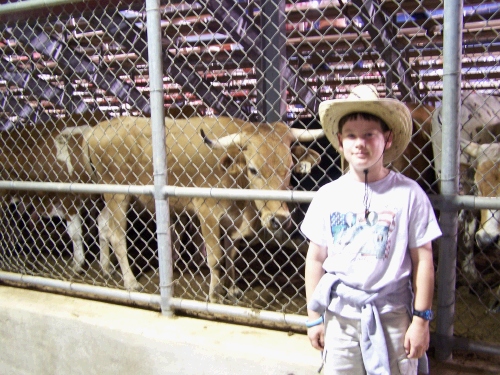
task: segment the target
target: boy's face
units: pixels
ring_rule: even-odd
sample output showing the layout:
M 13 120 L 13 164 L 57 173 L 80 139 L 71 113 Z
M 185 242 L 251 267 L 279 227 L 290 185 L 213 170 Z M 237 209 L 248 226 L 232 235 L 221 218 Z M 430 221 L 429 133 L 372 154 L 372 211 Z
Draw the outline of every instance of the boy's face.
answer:
M 348 120 L 344 125 L 341 132 L 338 136 L 340 148 L 351 168 L 361 171 L 367 168 L 378 167 L 383 167 L 383 154 L 385 149 L 390 147 L 392 143 L 392 133 L 388 131 L 384 133 L 381 126 L 380 122 L 376 121 L 368 120 L 359 117 L 352 120 Z

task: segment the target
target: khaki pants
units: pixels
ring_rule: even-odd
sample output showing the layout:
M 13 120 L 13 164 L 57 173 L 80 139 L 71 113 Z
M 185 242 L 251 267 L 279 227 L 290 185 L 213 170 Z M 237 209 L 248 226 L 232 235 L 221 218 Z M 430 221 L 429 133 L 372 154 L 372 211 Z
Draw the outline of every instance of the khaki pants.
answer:
M 360 345 L 361 327 L 360 320 L 356 319 L 350 319 L 339 316 L 330 312 L 326 312 L 325 326 L 324 375 L 364 375 L 366 374 L 361 353 Z M 400 309 L 380 315 L 387 344 L 391 371 L 391 375 L 417 375 L 418 359 L 408 359 L 404 349 L 404 338 L 410 323 L 410 317 L 405 307 Z

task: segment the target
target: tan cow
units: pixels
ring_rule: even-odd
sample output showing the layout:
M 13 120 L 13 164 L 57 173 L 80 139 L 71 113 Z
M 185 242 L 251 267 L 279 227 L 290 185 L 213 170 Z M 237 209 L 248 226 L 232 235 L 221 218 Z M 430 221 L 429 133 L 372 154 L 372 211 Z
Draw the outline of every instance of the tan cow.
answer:
M 433 165 L 433 151 L 431 142 L 432 122 L 434 107 L 428 105 L 412 103 L 405 103 L 411 113 L 413 126 L 411 142 L 400 157 L 399 157 L 391 163 L 391 168 L 402 173 L 408 177 L 418 182 L 423 189 L 429 193 L 438 191 L 436 175 Z
M 460 127 L 460 138 L 465 141 L 470 141 L 478 143 L 490 143 L 495 141 L 497 135 L 500 134 L 500 98 L 490 95 L 485 95 L 479 94 L 473 91 L 461 91 L 461 111 L 458 119 Z M 432 145 L 434 152 L 434 162 L 437 175 L 440 179 L 441 169 L 442 119 L 442 113 L 443 107 L 441 106 L 436 108 L 433 114 L 432 125 Z M 460 158 L 461 173 L 460 180 L 460 194 L 471 194 L 473 182 L 468 180 L 467 169 L 471 165 L 467 154 L 461 153 Z
M 461 141 L 461 145 L 462 151 L 473 159 L 473 166 L 475 171 L 474 180 L 479 196 L 500 198 L 500 143 L 491 143 L 483 144 L 467 141 Z M 500 210 L 483 209 L 481 213 L 479 228 L 476 232 L 475 236 L 476 242 L 481 249 L 498 243 L 500 236 Z
M 461 94 L 461 110 L 459 118 L 460 134 L 463 149 L 468 142 L 483 144 L 493 143 L 500 133 L 500 97 L 480 94 L 474 91 L 462 90 Z M 479 226 L 480 216 L 475 210 L 461 210 L 459 214 L 459 240 L 458 244 L 460 261 L 463 272 L 469 283 L 480 279 L 474 260 L 474 252 L 476 233 Z M 472 195 L 478 193 L 474 179 L 475 172 L 471 158 L 466 152 L 461 152 L 460 157 L 459 195 Z M 434 152 L 434 162 L 437 175 L 440 179 L 441 169 L 442 117 L 442 105 L 433 112 L 432 129 L 432 144 Z
M 34 126 L 21 129 L 12 129 L 0 133 L 0 179 L 5 180 L 36 182 L 90 182 L 90 178 L 82 161 L 82 151 L 80 146 L 83 130 L 89 127 L 75 127 L 68 130 L 61 130 L 63 126 L 53 126 L 50 131 L 46 126 Z M 17 193 L 13 191 L 1 191 L 0 194 L 3 201 L 3 207 L 13 199 L 22 201 L 22 205 L 31 207 L 36 210 L 37 216 L 60 216 L 67 221 L 67 231 L 73 243 L 73 253 L 72 268 L 77 272 L 83 271 L 84 257 L 82 222 L 79 211 L 82 205 L 82 197 L 71 194 L 63 194 L 40 192 Z
M 474 182 L 478 196 L 500 199 L 500 143 L 482 144 L 465 140 L 461 140 L 461 147 L 463 154 L 469 156 L 471 159 L 474 170 Z M 476 243 L 482 252 L 490 248 L 497 248 L 500 244 L 500 210 L 496 209 L 482 209 L 480 212 L 479 224 L 476 219 L 470 223 L 471 233 L 476 233 L 471 238 L 471 242 L 475 240 Z M 479 273 L 474 260 L 474 253 L 471 248 L 463 263 L 464 271 L 468 273 L 471 281 L 476 281 L 480 280 Z M 500 287 L 495 290 L 496 296 L 490 304 L 490 308 L 497 312 L 500 310 L 496 305 L 500 294 Z
M 185 120 L 165 119 L 168 179 L 168 185 L 191 187 L 247 188 L 271 190 L 289 190 L 292 169 L 306 174 L 321 159 L 317 152 L 306 149 L 296 142 L 309 141 L 324 134 L 321 130 L 313 131 L 293 130 L 282 123 L 256 124 L 226 117 L 195 117 Z M 225 297 L 240 294 L 234 283 L 234 269 L 231 259 L 239 239 L 254 235 L 256 227 L 262 226 L 273 232 L 279 232 L 289 224 L 291 215 L 286 202 L 267 200 L 243 201 L 194 198 L 171 198 L 170 205 L 176 211 L 187 211 L 198 216 L 206 248 L 208 265 L 211 273 L 209 292 L 210 301 L 220 301 Z M 110 184 L 153 185 L 153 172 L 150 118 L 122 117 L 100 123 L 85 134 L 84 148 L 88 150 L 96 182 Z M 108 239 L 118 259 L 126 289 L 139 290 L 140 285 L 132 273 L 127 257 L 126 238 L 126 214 L 131 197 L 127 195 L 104 194 L 106 205 L 99 220 L 102 245 Z M 154 212 L 154 201 L 149 197 L 134 197 L 150 210 Z M 220 246 L 224 239 L 228 242 L 225 252 Z M 223 259 L 227 265 L 226 274 L 221 270 Z M 109 250 L 104 247 L 100 250 L 109 254 Z M 110 264 L 102 264 L 106 268 Z

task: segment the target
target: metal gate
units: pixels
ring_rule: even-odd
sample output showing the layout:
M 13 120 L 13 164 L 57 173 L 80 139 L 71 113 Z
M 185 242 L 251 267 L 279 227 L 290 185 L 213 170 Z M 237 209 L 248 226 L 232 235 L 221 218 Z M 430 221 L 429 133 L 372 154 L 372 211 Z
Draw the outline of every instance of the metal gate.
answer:
M 443 360 L 457 347 L 497 353 L 499 309 L 498 218 L 498 154 L 491 153 L 498 142 L 500 111 L 498 33 L 500 29 L 500 7 L 495 2 L 377 1 L 290 1 L 264 0 L 256 2 L 216 0 L 180 2 L 148 1 L 3 1 L 0 7 L 2 34 L 0 135 L 1 189 L 5 189 L 0 237 L 0 277 L 4 282 L 29 284 L 160 307 L 164 313 L 177 309 L 300 330 L 305 317 L 304 264 L 308 244 L 298 228 L 315 190 L 343 173 L 340 159 L 326 139 L 309 139 L 302 145 L 321 156 L 321 161 L 297 153 L 291 179 L 283 178 L 281 187 L 253 184 L 247 172 L 256 165 L 241 164 L 243 154 L 217 151 L 217 139 L 230 135 L 244 121 L 270 125 L 275 135 L 282 124 L 297 130 L 318 130 L 317 107 L 322 100 L 345 97 L 353 86 L 362 83 L 375 84 L 381 95 L 406 101 L 415 119 L 413 139 L 403 158 L 392 167 L 417 180 L 430 196 L 439 214 L 444 236 L 435 246 L 438 275 L 433 338 Z M 269 138 L 256 151 L 262 159 L 258 167 L 282 168 L 273 158 L 281 156 L 278 145 Z M 285 202 L 271 214 L 273 221 L 262 220 L 261 202 Z M 222 132 L 210 131 L 213 118 L 233 118 Z M 93 136 L 95 128 L 104 121 L 118 136 Z M 222 167 L 234 180 L 216 181 Z M 231 256 L 218 256 L 218 248 L 231 246 Z M 207 234 L 216 232 L 225 228 L 215 242 L 209 242 Z M 98 161 L 91 152 L 107 145 Z M 170 149 L 164 141 L 178 134 Z M 282 140 L 291 151 L 298 144 Z M 461 138 L 463 148 L 474 156 L 458 151 Z M 116 250 L 125 243 L 126 256 Z M 106 251 L 109 239 L 115 252 Z M 180 150 L 171 160 L 174 145 Z M 208 218 L 216 223 L 207 230 Z M 281 223 L 278 212 L 287 218 Z

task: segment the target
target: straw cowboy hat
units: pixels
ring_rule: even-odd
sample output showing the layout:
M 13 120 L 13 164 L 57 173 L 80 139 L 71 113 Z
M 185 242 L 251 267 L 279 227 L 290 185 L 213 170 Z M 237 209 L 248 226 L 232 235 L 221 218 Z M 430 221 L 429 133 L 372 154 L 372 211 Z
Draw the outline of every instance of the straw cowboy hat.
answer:
M 337 134 L 339 130 L 339 122 L 341 118 L 350 113 L 361 112 L 372 114 L 382 119 L 392 131 L 393 139 L 391 147 L 384 152 L 384 164 L 388 164 L 401 155 L 408 145 L 411 138 L 412 130 L 412 121 L 411 114 L 407 106 L 398 100 L 387 98 L 380 98 L 374 85 L 360 85 L 355 87 L 349 95 L 347 99 L 338 99 L 325 101 L 319 104 L 319 115 L 321 124 L 327 137 L 334 147 L 339 152 L 339 143 Z

